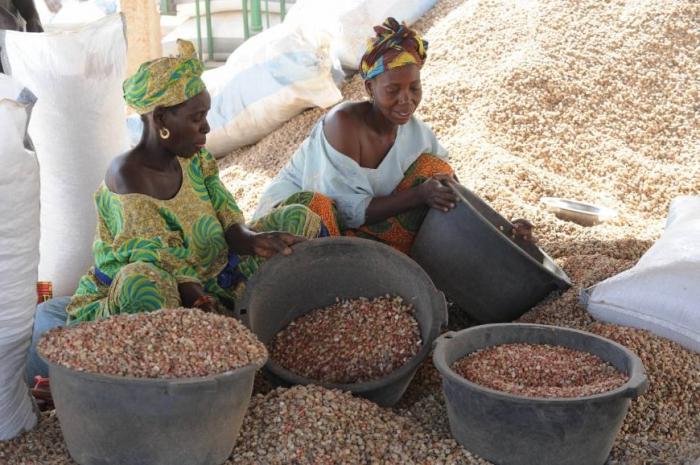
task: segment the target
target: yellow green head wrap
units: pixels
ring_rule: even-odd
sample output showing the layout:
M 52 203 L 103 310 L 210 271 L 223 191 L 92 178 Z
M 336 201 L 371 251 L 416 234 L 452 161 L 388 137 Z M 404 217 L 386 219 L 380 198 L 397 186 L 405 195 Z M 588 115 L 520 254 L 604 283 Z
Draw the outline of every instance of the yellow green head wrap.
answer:
M 177 39 L 179 54 L 175 57 L 165 57 L 153 60 L 142 64 L 134 75 L 124 81 L 123 86 L 124 97 L 127 104 L 141 114 L 149 113 L 159 106 L 169 107 L 182 103 L 197 95 L 206 89 L 205 85 L 201 78 L 205 66 L 196 56 L 195 48 L 191 42 Z
M 365 80 L 371 79 L 389 70 L 410 64 L 415 64 L 420 67 L 424 64 L 427 54 L 428 42 L 421 37 L 413 30 L 404 24 L 400 24 L 393 17 L 389 17 L 379 26 L 374 27 L 376 37 L 368 42 L 368 47 L 361 60 L 360 67 L 361 77 Z

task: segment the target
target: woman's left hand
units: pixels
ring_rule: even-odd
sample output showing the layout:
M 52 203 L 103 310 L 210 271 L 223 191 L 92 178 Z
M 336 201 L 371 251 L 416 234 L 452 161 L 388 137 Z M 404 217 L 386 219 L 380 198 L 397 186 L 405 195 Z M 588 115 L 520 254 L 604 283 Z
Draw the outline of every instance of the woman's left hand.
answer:
M 44 32 L 40 19 L 38 17 L 27 20 L 26 25 L 26 31 L 29 32 L 39 33 Z
M 253 254 L 265 258 L 269 258 L 279 253 L 284 255 L 288 255 L 292 253 L 291 245 L 303 242 L 307 239 L 300 236 L 296 236 L 288 233 L 276 232 L 264 232 L 255 234 L 252 241 Z
M 533 235 L 533 231 L 534 227 L 530 221 L 523 219 L 516 219 L 512 221 L 513 227 L 512 234 L 514 238 L 518 238 L 535 245 L 538 241 L 537 237 Z

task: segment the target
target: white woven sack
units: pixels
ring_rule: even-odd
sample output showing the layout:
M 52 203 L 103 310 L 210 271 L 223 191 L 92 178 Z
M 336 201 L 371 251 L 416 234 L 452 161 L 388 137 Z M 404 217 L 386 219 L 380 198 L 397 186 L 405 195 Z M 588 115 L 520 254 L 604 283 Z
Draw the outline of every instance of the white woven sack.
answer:
M 124 120 L 126 113 L 121 87 L 126 68 L 126 44 L 122 17 L 116 13 L 76 30 L 58 33 L 32 34 L 6 32 L 1 54 L 3 66 L 7 72 L 31 89 L 38 99 L 32 115 L 29 131 L 36 148 L 41 168 L 41 231 L 39 280 L 53 281 L 54 296 L 72 295 L 79 279 L 93 261 L 91 246 L 94 238 L 96 221 L 93 194 L 102 180 L 111 158 L 127 149 L 127 135 Z
M 294 27 L 301 27 L 310 34 L 318 30 L 332 34 L 331 57 L 339 61 L 343 68 L 357 70 L 368 40 L 375 35 L 373 27 L 380 24 L 389 16 L 411 25 L 427 12 L 437 2 L 435 0 L 298 0 L 291 9 L 284 23 Z
M 207 138 L 207 147 L 215 156 L 222 156 L 239 147 L 256 142 L 305 109 L 312 107 L 328 107 L 340 101 L 342 96 L 333 79 L 331 71 L 332 65 L 328 52 L 328 44 L 309 41 L 302 31 L 292 29 L 282 24 L 266 30 L 247 41 L 231 55 L 224 66 L 206 73 L 204 79 L 212 96 L 212 104 L 208 119 L 212 128 Z
M 700 196 L 686 196 L 675 198 L 671 205 L 665 231 L 657 242 L 648 250 L 634 267 L 587 289 L 582 290 L 581 300 L 593 317 L 606 322 L 645 329 L 663 337 L 673 340 L 693 351 L 700 352 Z
M 0 153 L 0 231 L 0 333 L 0 440 L 7 440 L 24 431 L 33 428 L 37 421 L 24 376 L 26 357 L 32 334 L 32 328 L 37 299 L 36 288 L 38 260 L 40 194 L 39 165 L 26 134 L 30 113 L 35 100 L 34 95 L 12 79 L 0 73 L 0 139 L 2 146 Z

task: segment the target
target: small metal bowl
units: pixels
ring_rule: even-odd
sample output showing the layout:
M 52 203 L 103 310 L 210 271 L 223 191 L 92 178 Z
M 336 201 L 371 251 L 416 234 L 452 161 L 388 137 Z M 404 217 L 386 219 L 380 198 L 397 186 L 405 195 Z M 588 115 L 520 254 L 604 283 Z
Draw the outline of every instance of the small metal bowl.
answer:
M 583 226 L 592 226 L 604 222 L 617 216 L 617 212 L 612 209 L 592 204 L 566 199 L 554 197 L 544 197 L 540 199 L 547 207 L 551 211 L 559 218 L 566 221 L 571 221 Z

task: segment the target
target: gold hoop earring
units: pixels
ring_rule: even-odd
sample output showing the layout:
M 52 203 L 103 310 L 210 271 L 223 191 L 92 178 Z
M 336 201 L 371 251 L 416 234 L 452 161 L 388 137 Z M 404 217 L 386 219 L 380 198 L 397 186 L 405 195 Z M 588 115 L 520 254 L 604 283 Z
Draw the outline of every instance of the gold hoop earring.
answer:
M 170 131 L 166 128 L 164 127 L 160 129 L 159 134 L 162 139 L 168 139 L 170 136 Z

